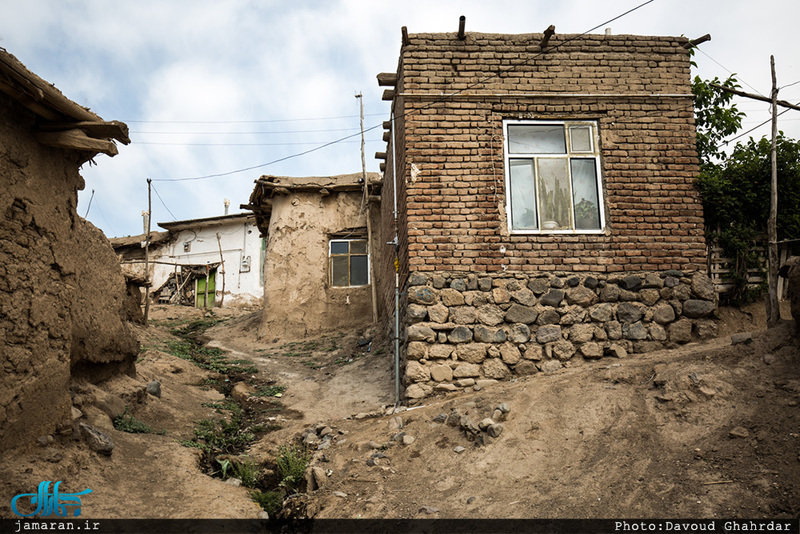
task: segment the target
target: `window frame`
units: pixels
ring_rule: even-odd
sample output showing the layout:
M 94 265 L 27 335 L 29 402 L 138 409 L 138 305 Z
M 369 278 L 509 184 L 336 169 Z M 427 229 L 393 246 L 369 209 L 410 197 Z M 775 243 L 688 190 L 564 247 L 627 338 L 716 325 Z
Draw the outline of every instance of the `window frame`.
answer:
M 505 201 L 507 229 L 511 235 L 554 235 L 603 234 L 606 230 L 603 181 L 600 154 L 598 123 L 592 120 L 552 120 L 530 119 L 504 119 L 503 124 L 504 147 Z M 571 228 L 555 229 L 542 229 L 539 183 L 539 161 L 547 159 L 564 160 L 566 164 L 571 212 L 570 218 Z M 594 160 L 599 216 L 599 228 L 589 229 L 575 229 L 575 211 L 571 160 Z M 538 228 L 513 228 L 511 176 L 511 160 L 530 160 L 533 174 L 534 194 L 534 203 Z M 561 125 L 564 129 L 565 153 L 542 152 L 511 152 L 510 126 L 538 126 L 540 125 Z M 590 131 L 591 151 L 572 151 L 572 140 L 571 126 L 588 126 Z
M 369 243 L 366 238 L 354 238 L 350 239 L 342 238 L 331 238 L 328 242 L 328 280 L 331 288 L 352 288 L 369 286 L 371 282 L 370 275 L 370 256 Z M 351 259 L 353 256 L 366 257 L 366 284 L 351 285 L 352 279 L 352 272 Z M 348 257 L 348 285 L 334 285 L 334 272 L 333 257 Z M 351 245 L 354 242 L 364 242 L 366 253 L 351 253 Z M 348 243 L 348 251 L 346 254 L 333 252 L 333 243 Z

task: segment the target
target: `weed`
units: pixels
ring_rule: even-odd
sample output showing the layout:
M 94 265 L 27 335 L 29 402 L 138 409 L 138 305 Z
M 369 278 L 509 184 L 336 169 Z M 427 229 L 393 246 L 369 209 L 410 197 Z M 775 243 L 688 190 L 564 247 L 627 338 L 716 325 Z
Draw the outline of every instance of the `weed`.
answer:
M 310 457 L 308 450 L 297 445 L 284 446 L 279 446 L 279 451 L 276 460 L 277 469 L 281 479 L 279 486 L 291 491 L 297 490 L 303 481 L 306 468 L 307 468 Z
M 286 390 L 286 386 L 270 385 L 264 386 L 258 386 L 254 395 L 260 397 L 275 397 L 281 395 Z
M 125 413 L 115 418 L 113 422 L 113 426 L 117 430 L 130 433 L 153 433 L 162 435 L 166 434 L 166 430 L 156 431 L 149 425 L 137 419 L 131 414 L 130 415 L 126 409 Z
M 228 459 L 220 460 L 219 458 L 215 458 L 216 462 L 220 465 L 221 471 L 221 475 L 223 480 L 227 479 L 227 473 L 231 466 L 231 461 Z
M 233 471 L 237 478 L 238 478 L 242 481 L 242 485 L 249 488 L 255 488 L 261 480 L 263 475 L 261 464 L 252 458 L 246 457 L 240 461 L 235 461 L 233 464 Z
M 262 509 L 266 511 L 271 518 L 276 516 L 282 511 L 284 496 L 284 492 L 280 491 L 266 491 L 264 492 L 256 490 L 249 493 L 253 499 Z

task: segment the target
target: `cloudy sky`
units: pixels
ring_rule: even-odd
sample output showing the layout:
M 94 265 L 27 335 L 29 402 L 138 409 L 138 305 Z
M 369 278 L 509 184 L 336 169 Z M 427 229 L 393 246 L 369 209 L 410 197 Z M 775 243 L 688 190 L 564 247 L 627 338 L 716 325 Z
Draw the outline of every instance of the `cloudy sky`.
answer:
M 695 38 L 710 32 L 712 40 L 702 45 L 695 58 L 698 76 L 710 78 L 737 74 L 745 91 L 770 95 L 769 55 L 775 55 L 781 98 L 800 103 L 800 80 L 800 51 L 796 37 L 800 4 L 795 0 L 654 0 L 632 13 L 605 24 L 646 0 L 493 0 L 406 0 L 402 2 L 355 0 L 126 0 L 0 0 L 0 46 L 19 58 L 32 71 L 57 86 L 68 98 L 91 108 L 106 120 L 120 120 L 129 124 L 133 144 L 121 147 L 118 157 L 97 156 L 95 165 L 81 170 L 87 184 L 79 199 L 79 211 L 111 237 L 142 233 L 142 212 L 147 206 L 147 178 L 154 179 L 153 211 L 156 222 L 222 215 L 224 198 L 231 200 L 231 214 L 247 201 L 255 179 L 264 174 L 296 176 L 341 174 L 361 171 L 358 93 L 363 93 L 366 129 L 389 119 L 389 104 L 382 101 L 375 75 L 396 70 L 403 25 L 412 33 L 457 31 L 459 15 L 465 15 L 467 32 L 512 33 L 540 32 L 553 23 L 558 33 L 602 32 L 609 26 L 614 34 L 679 35 Z M 769 104 L 745 100 L 738 106 L 747 113 L 744 131 L 770 119 Z M 385 148 L 380 127 L 366 133 L 367 170 L 378 171 L 374 153 Z M 780 128 L 793 138 L 800 138 L 800 112 L 790 111 L 780 117 Z M 768 125 L 747 134 L 758 137 L 770 134 Z M 326 143 L 351 136 L 356 136 L 315 151 Z M 184 179 L 222 175 L 198 180 Z

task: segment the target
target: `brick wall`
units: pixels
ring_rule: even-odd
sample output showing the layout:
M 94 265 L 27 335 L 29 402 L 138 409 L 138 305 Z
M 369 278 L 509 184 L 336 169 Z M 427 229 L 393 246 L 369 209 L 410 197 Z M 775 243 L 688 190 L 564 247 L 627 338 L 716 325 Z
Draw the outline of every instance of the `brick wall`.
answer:
M 540 35 L 505 36 L 469 33 L 465 41 L 458 41 L 453 34 L 412 34 L 401 52 L 394 110 L 405 119 L 397 122 L 399 140 L 397 148 L 401 218 L 401 266 L 403 272 L 426 271 L 560 271 L 610 273 L 628 271 L 679 269 L 690 271 L 705 268 L 702 207 L 692 181 L 698 172 L 688 56 L 683 38 L 626 36 L 554 36 L 544 54 L 539 54 Z M 508 232 L 505 204 L 502 120 L 514 118 L 592 120 L 598 124 L 606 229 L 603 235 L 513 235 Z

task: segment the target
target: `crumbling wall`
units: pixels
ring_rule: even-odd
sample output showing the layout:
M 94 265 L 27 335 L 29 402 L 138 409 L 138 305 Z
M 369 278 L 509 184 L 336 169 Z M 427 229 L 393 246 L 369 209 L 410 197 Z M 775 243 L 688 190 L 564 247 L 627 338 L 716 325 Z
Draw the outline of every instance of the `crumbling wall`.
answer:
M 39 436 L 49 434 L 59 425 L 71 427 L 68 383 L 74 369 L 94 379 L 106 378 L 111 372 L 132 372 L 138 345 L 121 316 L 121 303 L 125 293 L 124 283 L 112 249 L 102 233 L 77 215 L 77 192 L 84 184 L 78 170 L 85 153 L 45 148 L 34 139 L 34 115 L 0 92 L 0 286 L 0 448 L 5 449 L 29 443 Z

